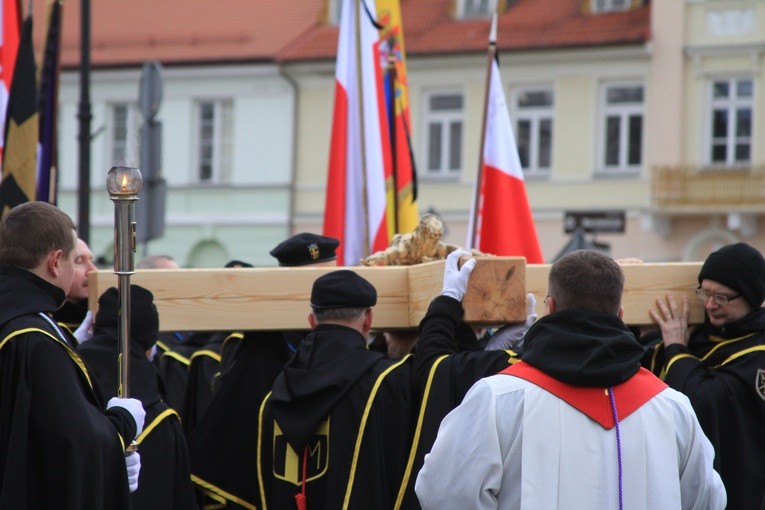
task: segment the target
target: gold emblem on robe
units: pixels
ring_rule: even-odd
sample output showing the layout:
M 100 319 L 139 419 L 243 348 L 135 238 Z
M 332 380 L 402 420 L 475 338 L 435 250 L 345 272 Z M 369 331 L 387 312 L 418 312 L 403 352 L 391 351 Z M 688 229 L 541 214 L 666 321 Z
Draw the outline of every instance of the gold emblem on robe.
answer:
M 322 477 L 326 473 L 328 464 L 329 442 L 329 418 L 323 422 L 320 424 L 308 441 L 307 445 L 307 451 L 296 452 L 286 439 L 279 425 L 274 420 L 273 447 L 273 469 L 274 477 L 299 486 L 302 482 L 304 455 L 306 455 L 306 482 Z

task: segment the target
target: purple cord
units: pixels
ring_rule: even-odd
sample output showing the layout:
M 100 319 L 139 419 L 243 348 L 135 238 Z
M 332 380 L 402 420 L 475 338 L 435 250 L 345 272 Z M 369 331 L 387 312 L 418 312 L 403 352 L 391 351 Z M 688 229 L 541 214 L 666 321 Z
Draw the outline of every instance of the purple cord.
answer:
M 623 510 L 623 474 L 622 455 L 620 435 L 620 429 L 613 388 L 608 388 L 608 392 L 610 400 L 615 427 L 616 434 L 618 466 L 619 500 L 619 509 Z

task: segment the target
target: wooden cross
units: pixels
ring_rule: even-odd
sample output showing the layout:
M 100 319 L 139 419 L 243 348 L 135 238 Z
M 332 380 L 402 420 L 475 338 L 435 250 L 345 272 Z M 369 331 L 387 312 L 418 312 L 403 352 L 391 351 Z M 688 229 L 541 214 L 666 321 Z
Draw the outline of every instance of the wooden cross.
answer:
M 312 284 L 316 278 L 338 268 L 240 268 L 216 269 L 137 270 L 130 282 L 152 290 L 159 311 L 161 331 L 218 331 L 308 329 L 307 317 Z M 543 315 L 549 265 L 526 265 L 525 259 L 514 257 L 489 257 L 478 259 L 463 302 L 466 322 L 476 325 L 491 325 L 526 321 L 526 292 L 535 293 L 537 314 Z M 444 260 L 409 266 L 365 267 L 347 267 L 370 281 L 377 289 L 378 301 L 374 309 L 373 328 L 378 329 L 415 328 L 424 315 L 431 300 L 440 294 L 443 284 Z M 623 264 L 626 281 L 623 299 L 624 321 L 630 325 L 653 325 L 648 309 L 655 308 L 655 299 L 671 292 L 681 305 L 683 295 L 688 295 L 691 308 L 691 323 L 703 323 L 703 305 L 694 295 L 700 263 L 655 263 Z M 96 271 L 89 276 L 91 310 L 97 309 L 97 299 L 108 287 L 116 286 L 116 275 L 107 271 Z

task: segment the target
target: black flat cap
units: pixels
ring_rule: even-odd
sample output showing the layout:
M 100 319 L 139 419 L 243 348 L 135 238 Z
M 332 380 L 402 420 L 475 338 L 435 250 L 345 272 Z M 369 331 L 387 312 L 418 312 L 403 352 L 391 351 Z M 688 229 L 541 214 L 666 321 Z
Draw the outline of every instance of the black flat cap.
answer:
M 368 308 L 376 305 L 377 295 L 376 290 L 372 284 L 351 270 L 338 270 L 326 274 L 316 279 L 312 287 L 311 300 L 311 306 L 316 309 L 357 308 Z
M 287 239 L 270 251 L 270 254 L 278 260 L 280 266 L 300 266 L 322 262 L 336 260 L 335 250 L 339 244 L 339 240 L 333 238 L 311 233 L 301 233 Z

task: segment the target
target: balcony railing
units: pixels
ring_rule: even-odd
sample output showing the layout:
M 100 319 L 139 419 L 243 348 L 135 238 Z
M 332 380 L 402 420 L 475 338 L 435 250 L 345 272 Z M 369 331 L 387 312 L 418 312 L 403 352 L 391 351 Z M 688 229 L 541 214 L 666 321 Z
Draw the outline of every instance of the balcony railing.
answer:
M 651 180 L 651 205 L 656 211 L 671 212 L 695 211 L 700 212 L 718 211 L 733 212 L 765 212 L 765 167 L 729 167 L 658 166 L 652 169 Z

